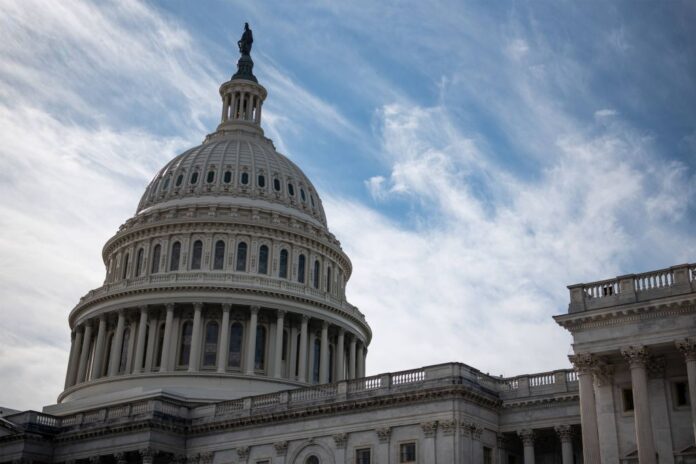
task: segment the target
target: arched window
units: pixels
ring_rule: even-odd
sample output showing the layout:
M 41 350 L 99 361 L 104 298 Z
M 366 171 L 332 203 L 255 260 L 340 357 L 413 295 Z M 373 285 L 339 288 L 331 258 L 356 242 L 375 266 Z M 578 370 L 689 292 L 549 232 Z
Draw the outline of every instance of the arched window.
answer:
M 177 178 L 175 184 L 176 188 L 177 187 L 181 186 L 184 177 L 183 174 L 180 174 Z
M 249 176 L 247 172 L 243 172 L 241 175 L 241 184 L 244 185 L 248 185 L 249 181 Z
M 318 260 L 316 260 L 314 264 L 314 269 L 313 284 L 314 288 L 319 289 L 320 283 L 320 264 Z
M 151 274 L 155 274 L 159 272 L 160 261 L 161 257 L 161 245 L 157 244 L 154 248 L 153 251 L 151 267 Z
M 305 275 L 306 259 L 304 254 L 300 254 L 298 260 L 298 282 L 303 283 L 305 282 Z
M 191 263 L 191 270 L 201 270 L 202 253 L 202 249 L 203 245 L 201 240 L 196 240 L 193 245 L 193 249 Z
M 257 183 L 258 187 L 263 188 L 265 188 L 265 176 L 261 174 L 257 176 Z
M 306 195 L 304 189 L 301 188 L 300 190 L 300 194 L 302 202 L 305 202 L 306 200 Z
M 268 274 L 268 266 L 269 250 L 266 245 L 262 245 L 259 249 L 259 253 L 258 274 Z
M 191 176 L 190 180 L 190 184 L 193 185 L 197 183 L 198 179 L 198 171 L 194 171 Z
M 315 339 L 313 349 L 314 350 L 313 357 L 312 379 L 313 383 L 319 383 L 320 379 L 321 347 L 321 343 L 319 339 Z
M 215 245 L 214 255 L 213 270 L 222 270 L 224 266 L 225 246 L 225 242 L 221 240 L 218 240 Z
M 331 292 L 331 282 L 332 272 L 332 268 L 330 265 L 327 269 L 326 284 L 326 292 Z
M 275 178 L 274 178 L 273 182 L 274 190 L 278 192 L 281 190 L 281 184 L 279 179 Z
M 158 329 L 157 343 L 155 354 L 156 353 L 153 363 L 154 367 L 160 367 L 161 363 L 164 341 L 165 323 L 161 323 Z
M 181 244 L 177 240 L 172 246 L 171 252 L 170 267 L 170 271 L 178 271 L 179 267 L 180 254 L 181 250 Z
M 305 464 L 320 464 L 320 461 L 318 457 L 314 455 L 311 455 L 305 460 Z
M 288 183 L 288 192 L 290 196 L 295 196 L 294 187 L 292 183 Z
M 223 182 L 228 185 L 231 181 L 232 176 L 232 172 L 230 171 L 226 171 L 224 174 L 223 178 Z
M 255 357 L 254 370 L 265 370 L 266 338 L 266 328 L 263 326 L 257 326 L 256 336 Z
M 122 268 L 122 277 L 124 280 L 127 276 L 128 267 L 129 261 L 129 255 L 130 254 L 126 253 L 123 261 Z
M 235 321 L 230 328 L 228 359 L 228 367 L 233 368 L 240 368 L 241 366 L 242 346 L 244 329 L 241 323 Z
M 287 278 L 288 274 L 288 254 L 287 250 L 283 249 L 280 253 L 279 266 L 279 277 L 282 278 Z
M 193 326 L 191 321 L 186 321 L 182 327 L 181 335 L 181 339 L 179 353 L 179 360 L 178 364 L 181 366 L 188 366 L 190 354 L 192 337 L 192 330 Z
M 128 354 L 128 350 L 130 339 L 130 329 L 126 328 L 123 333 L 122 344 L 121 349 L 121 353 L 119 353 L 119 362 L 118 373 L 125 373 L 126 371 L 128 359 L 127 360 Z
M 208 171 L 206 179 L 206 182 L 209 184 L 213 183 L 215 176 L 215 172 L 211 170 L 212 171 Z
M 142 271 L 143 262 L 144 256 L 144 249 L 140 248 L 138 251 L 136 259 L 135 277 L 139 277 L 141 275 Z
M 219 327 L 217 322 L 211 321 L 206 325 L 205 340 L 203 359 L 203 367 L 214 367 L 216 364 L 217 349 L 218 341 Z
M 236 267 L 236 271 L 246 271 L 247 255 L 247 244 L 244 242 L 240 242 L 237 247 Z

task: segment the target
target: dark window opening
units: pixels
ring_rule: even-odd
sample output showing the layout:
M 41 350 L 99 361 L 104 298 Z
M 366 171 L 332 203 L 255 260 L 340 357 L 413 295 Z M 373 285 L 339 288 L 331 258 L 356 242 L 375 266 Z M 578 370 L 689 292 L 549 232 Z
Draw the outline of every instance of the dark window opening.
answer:
M 190 184 L 192 185 L 197 183 L 198 179 L 198 172 L 196 171 L 191 175 Z
M 304 255 L 300 254 L 298 260 L 298 282 L 303 283 L 305 282 L 305 263 L 306 259 Z
M 314 264 L 314 271 L 313 282 L 314 288 L 319 289 L 320 283 L 320 264 L 318 260 L 316 260 Z
M 217 322 L 209 322 L 206 327 L 206 333 L 204 349 L 203 362 L 203 367 L 213 367 L 216 365 L 217 347 L 218 341 L 219 327 Z
M 634 410 L 634 405 L 633 394 L 632 389 L 628 388 L 622 390 L 622 394 L 623 412 L 629 412 Z
M 275 178 L 273 181 L 274 190 L 279 192 L 281 189 L 281 184 L 279 180 L 280 179 Z
M 300 193 L 301 199 L 304 203 L 306 200 L 306 195 L 304 189 L 300 189 Z
M 177 178 L 175 184 L 177 187 L 181 185 L 183 181 L 183 174 L 180 174 Z
M 171 178 L 167 177 L 164 182 L 163 185 L 162 190 L 165 191 L 167 190 L 169 185 L 170 179 Z
M 255 357 L 254 369 L 259 370 L 265 369 L 265 357 L 266 335 L 266 328 L 262 326 L 257 326 L 256 336 Z
M 127 253 L 124 258 L 124 260 L 122 266 L 122 277 L 124 280 L 127 276 L 128 267 L 129 261 L 129 254 Z
M 141 275 L 143 269 L 142 269 L 144 257 L 144 249 L 140 248 L 137 254 L 136 261 L 135 276 L 138 277 Z
M 213 171 L 208 171 L 206 181 L 208 184 L 213 183 L 215 176 L 215 172 Z
M 161 256 L 161 247 L 158 243 L 154 248 L 153 253 L 151 267 L 151 274 L 155 274 L 159 272 L 160 258 L 161 260 L 160 254 Z
M 215 270 L 222 270 L 224 266 L 225 244 L 223 240 L 218 240 L 215 245 L 214 257 L 213 268 Z
M 293 184 L 289 183 L 288 186 L 288 192 L 290 196 L 294 196 L 295 195 L 294 188 Z
M 674 385 L 676 406 L 686 406 L 690 405 L 689 391 L 687 382 L 675 382 Z
M 268 274 L 268 269 L 269 249 L 266 245 L 262 245 L 259 249 L 259 253 L 258 274 Z
M 235 368 L 241 367 L 241 358 L 243 338 L 243 334 L 244 330 L 242 324 L 238 322 L 234 322 L 230 328 L 229 350 L 228 355 L 228 367 Z
M 182 328 L 181 337 L 181 341 L 179 355 L 179 366 L 188 366 L 189 362 L 190 353 L 192 336 L 192 322 L 185 322 Z
M 260 188 L 264 188 L 265 186 L 265 176 L 261 175 L 259 175 L 257 179 L 257 183 Z
M 241 175 L 241 183 L 244 185 L 248 185 L 249 181 L 249 177 L 248 173 L 244 172 Z
M 224 174 L 223 178 L 223 182 L 227 184 L 231 183 L 232 173 L 231 171 L 226 171 Z
M 172 246 L 170 264 L 170 271 L 178 271 L 179 267 L 180 254 L 181 250 L 181 244 L 177 240 Z
M 409 443 L 404 443 L 400 445 L 399 460 L 400 463 L 407 463 L 416 462 L 416 446 L 414 442 Z
M 194 242 L 191 263 L 191 270 L 201 270 L 202 252 L 202 248 L 203 246 L 202 241 L 198 240 Z
M 247 244 L 244 242 L 239 243 L 237 248 L 236 267 L 236 271 L 246 271 L 247 253 Z
M 356 464 L 371 464 L 371 451 L 368 447 L 363 449 L 357 449 L 356 452 L 356 456 L 355 460 Z
M 279 265 L 279 277 L 282 278 L 287 278 L 288 274 L 287 269 L 288 271 L 288 254 L 287 250 L 281 250 L 280 254 Z

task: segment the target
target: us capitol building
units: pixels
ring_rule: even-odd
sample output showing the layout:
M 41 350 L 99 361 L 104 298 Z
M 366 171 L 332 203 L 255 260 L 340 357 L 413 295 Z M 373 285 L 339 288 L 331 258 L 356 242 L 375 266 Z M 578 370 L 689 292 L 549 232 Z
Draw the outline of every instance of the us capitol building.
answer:
M 73 336 L 64 387 L 55 404 L 42 411 L 5 411 L 0 417 L 0 463 L 127 464 L 271 464 L 466 463 L 651 464 L 696 463 L 696 265 L 684 264 L 661 270 L 569 286 L 569 310 L 554 320 L 573 335 L 573 368 L 506 378 L 491 376 L 469 365 L 454 362 L 365 377 L 365 362 L 372 333 L 364 315 L 346 300 L 345 289 L 352 272 L 351 262 L 330 230 L 318 192 L 300 168 L 276 150 L 260 126 L 267 90 L 256 81 L 250 55 L 252 36 L 247 26 L 239 45 L 241 56 L 236 74 L 221 86 L 221 123 L 204 141 L 165 164 L 147 187 L 134 214 L 102 248 L 106 277 L 103 285 L 83 296 L 68 317 Z

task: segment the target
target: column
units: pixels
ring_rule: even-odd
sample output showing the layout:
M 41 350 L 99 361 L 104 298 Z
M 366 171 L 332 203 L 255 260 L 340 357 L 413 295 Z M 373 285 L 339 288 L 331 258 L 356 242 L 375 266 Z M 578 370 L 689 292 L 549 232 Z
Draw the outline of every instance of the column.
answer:
M 73 337 L 72 338 L 71 348 L 68 365 L 65 382 L 65 387 L 66 389 L 75 384 L 81 350 L 83 334 L 83 329 L 78 325 L 72 332 Z
M 335 354 L 336 358 L 336 381 L 341 381 L 345 380 L 345 369 L 344 362 L 345 350 L 344 346 L 345 342 L 345 332 L 343 328 L 339 328 L 337 343 Z
M 364 364 L 364 348 L 362 343 L 359 343 L 357 347 L 357 357 L 356 361 L 357 365 L 356 370 L 357 377 L 361 378 L 365 377 Z
M 128 346 L 126 347 L 127 355 L 126 357 L 127 361 L 124 371 L 124 375 L 132 372 L 134 364 L 133 360 L 136 347 L 137 335 L 137 323 L 135 319 L 133 319 L 130 324 L 130 334 L 128 342 Z
M 435 436 L 437 429 L 438 421 L 429 421 L 429 422 L 420 423 L 423 434 L 423 439 L 421 443 L 420 456 L 419 462 L 432 463 L 436 463 L 436 455 Z
M 524 464 L 535 464 L 534 441 L 534 432 L 531 428 L 518 431 L 518 434 L 521 439 L 523 443 L 524 451 Z
M 573 464 L 574 459 L 573 455 L 572 436 L 572 426 L 564 424 L 554 427 L 555 430 L 561 442 L 562 460 L 562 464 Z
M 142 464 L 153 464 L 154 460 L 154 456 L 155 452 L 152 448 L 145 448 L 138 451 L 142 458 Z
M 261 119 L 261 113 L 263 104 L 263 100 L 259 100 L 257 112 L 257 123 L 261 124 L 260 123 Z
M 148 339 L 145 356 L 145 366 L 144 368 L 145 372 L 151 372 L 153 364 L 155 355 L 157 329 L 159 324 L 157 317 L 150 317 L 150 314 L 148 313 L 149 324 L 148 333 Z
M 356 337 L 353 335 L 350 342 L 349 349 L 349 379 L 356 379 Z
M 147 325 L 148 319 L 148 309 L 146 305 L 140 306 L 140 317 L 138 325 L 138 332 L 135 352 L 135 356 L 133 370 L 134 373 L 138 373 L 143 371 L 143 359 L 145 351 L 145 344 L 146 334 L 148 329 Z
M 85 324 L 84 334 L 78 370 L 77 374 L 76 383 L 84 382 L 87 378 L 86 371 L 89 358 L 89 352 L 91 347 L 92 325 L 90 322 Z
M 165 372 L 168 370 L 169 358 L 170 347 L 173 329 L 174 306 L 175 305 L 171 303 L 166 305 L 166 313 L 165 326 L 163 340 L 162 353 L 160 363 L 160 372 Z
M 507 440 L 503 434 L 498 434 L 496 438 L 496 455 L 497 457 L 496 464 L 507 464 L 506 448 L 506 444 Z
M 598 431 L 596 406 L 593 381 L 593 371 L 598 363 L 592 354 L 579 354 L 568 357 L 578 373 L 578 377 L 580 398 L 580 409 L 582 429 L 583 458 L 585 464 L 600 464 L 599 440 Z
M 626 347 L 621 349 L 621 353 L 630 365 L 634 407 L 634 417 L 636 433 L 636 439 L 638 451 L 638 459 L 641 464 L 656 464 L 656 456 L 649 405 L 646 365 L 649 356 L 647 348 L 641 345 L 635 345 Z
M 122 349 L 123 336 L 125 321 L 125 315 L 123 310 L 120 310 L 118 314 L 117 327 L 113 339 L 109 362 L 109 376 L 114 376 L 118 374 L 118 372 L 120 361 L 120 356 Z
M 377 451 L 377 457 L 376 462 L 381 464 L 382 463 L 389 463 L 390 461 L 389 457 L 391 429 L 391 427 L 382 427 L 376 429 L 376 433 L 378 437 L 379 445 Z
M 599 362 L 594 372 L 596 409 L 598 426 L 599 446 L 601 462 L 605 463 L 616 462 L 620 461 L 615 409 L 614 404 L 613 366 L 603 362 Z
M 105 344 L 106 332 L 106 316 L 102 315 L 99 319 L 99 324 L 96 342 L 93 366 L 92 370 L 94 379 L 100 378 L 103 370 L 103 364 Z
M 678 349 L 685 357 L 687 370 L 689 394 L 691 406 L 691 418 L 694 437 L 696 443 L 696 338 L 679 340 L 676 344 Z
M 249 375 L 254 374 L 255 368 L 255 359 L 256 337 L 259 306 L 252 306 L 250 309 L 250 321 L 248 331 L 246 351 L 245 367 L 245 374 Z
M 471 433 L 472 463 L 478 463 L 483 462 L 483 445 L 481 441 L 481 437 L 483 430 L 481 426 L 475 423 L 471 423 Z
M 194 372 L 199 371 L 201 346 L 201 334 L 202 330 L 201 325 L 201 321 L 202 303 L 194 303 L 194 316 L 192 332 L 192 338 L 190 350 L 189 363 L 188 372 Z
M 231 304 L 222 304 L 222 321 L 220 338 L 220 342 L 218 348 L 218 366 L 217 371 L 223 374 L 226 370 L 228 362 L 229 346 L 230 316 Z
M 301 321 L 300 342 L 300 346 L 298 374 L 298 380 L 302 382 L 307 382 L 307 353 L 308 331 L 308 322 L 309 318 L 303 315 Z
M 277 442 L 273 444 L 275 450 L 276 456 L 273 462 L 275 464 L 284 464 L 286 455 L 287 455 L 288 443 L 287 441 L 280 441 L 282 442 Z
M 229 100 L 230 96 L 231 95 L 227 94 L 223 96 L 223 104 L 222 109 L 221 122 L 223 122 L 227 121 L 228 117 L 229 107 Z
M 284 318 L 285 312 L 280 309 L 277 313 L 275 340 L 274 368 L 274 372 L 273 376 L 276 378 L 282 378 L 282 360 L 283 344 L 284 322 Z
M 325 320 L 322 325 L 321 335 L 320 358 L 320 368 L 319 383 L 323 384 L 328 383 L 329 355 L 329 351 L 328 330 L 329 324 Z
M 335 445 L 335 462 L 338 464 L 346 464 L 346 459 L 345 455 L 348 436 L 348 434 L 344 432 L 336 434 L 332 435 Z

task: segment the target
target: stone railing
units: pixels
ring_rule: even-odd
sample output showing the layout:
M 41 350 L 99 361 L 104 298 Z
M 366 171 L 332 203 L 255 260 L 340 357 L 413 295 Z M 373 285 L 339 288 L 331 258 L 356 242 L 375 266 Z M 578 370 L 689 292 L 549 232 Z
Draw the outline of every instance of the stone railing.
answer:
M 685 264 L 644 273 L 621 276 L 611 279 L 584 284 L 569 285 L 570 296 L 569 313 L 571 313 L 645 301 L 653 299 L 691 293 L 696 291 L 696 264 Z
M 527 375 L 523 375 L 510 378 L 503 378 L 499 379 L 501 384 L 500 395 L 502 399 L 514 399 L 559 393 L 573 392 L 578 390 L 578 382 L 577 373 L 571 369 L 563 369 L 542 373 Z
M 86 305 L 103 297 L 128 291 L 162 287 L 207 285 L 231 288 L 270 290 L 289 295 L 304 297 L 335 307 L 360 320 L 365 321 L 364 315 L 354 306 L 350 304 L 344 299 L 329 292 L 325 292 L 304 284 L 293 282 L 283 279 L 251 274 L 214 272 L 166 272 L 162 273 L 139 277 L 106 284 L 89 292 L 81 298 L 78 307 Z

